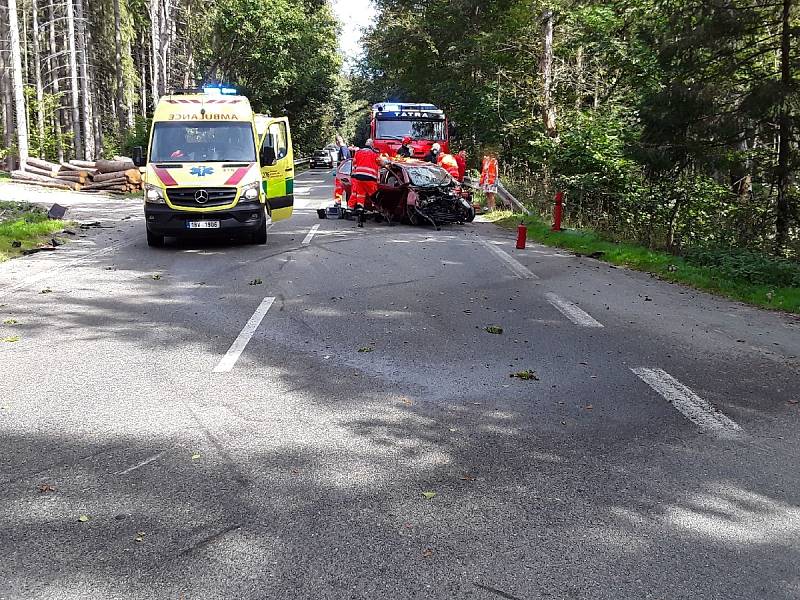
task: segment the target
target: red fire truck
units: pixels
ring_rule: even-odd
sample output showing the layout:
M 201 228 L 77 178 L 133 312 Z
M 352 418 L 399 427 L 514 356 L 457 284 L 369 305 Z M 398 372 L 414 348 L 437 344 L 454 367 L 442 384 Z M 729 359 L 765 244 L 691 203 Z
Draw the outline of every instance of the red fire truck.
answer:
M 391 156 L 395 155 L 404 137 L 412 137 L 413 157 L 421 158 L 428 152 L 433 144 L 439 142 L 442 152 L 449 153 L 448 123 L 444 112 L 432 104 L 384 102 L 372 105 L 371 136 L 378 150 Z

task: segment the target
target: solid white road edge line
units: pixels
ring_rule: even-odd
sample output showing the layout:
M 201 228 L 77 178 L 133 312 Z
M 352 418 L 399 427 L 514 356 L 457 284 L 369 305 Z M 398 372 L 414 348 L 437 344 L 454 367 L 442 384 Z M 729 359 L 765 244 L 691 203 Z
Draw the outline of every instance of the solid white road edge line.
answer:
M 306 246 L 310 244 L 314 236 L 318 230 L 321 225 L 318 224 L 311 227 L 311 229 L 302 241 L 302 245 Z
M 488 240 L 481 239 L 479 242 L 492 252 L 499 259 L 518 277 L 524 279 L 538 279 L 538 277 L 525 266 L 511 256 Z
M 716 409 L 689 388 L 661 369 L 653 368 L 631 368 L 633 372 L 670 403 L 689 420 L 704 430 L 720 433 L 741 432 L 741 428 L 738 424 Z
M 123 475 L 133 471 L 153 462 L 159 458 L 167 452 L 167 450 L 164 450 L 148 458 L 141 462 L 121 471 L 116 472 L 115 475 Z
M 244 327 L 225 355 L 212 372 L 219 373 L 229 372 L 234 366 L 263 319 L 275 300 L 275 297 L 266 297 L 261 303 Z
M 549 303 L 553 306 L 567 318 L 575 324 L 583 327 L 600 328 L 605 327 L 575 304 L 562 298 L 555 294 L 549 292 L 544 295 Z

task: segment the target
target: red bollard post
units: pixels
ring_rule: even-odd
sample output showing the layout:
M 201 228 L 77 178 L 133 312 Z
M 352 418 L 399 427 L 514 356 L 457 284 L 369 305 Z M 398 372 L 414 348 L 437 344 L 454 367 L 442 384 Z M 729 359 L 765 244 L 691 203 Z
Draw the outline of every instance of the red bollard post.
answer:
M 521 222 L 518 226 L 517 232 L 516 249 L 525 249 L 526 245 L 527 231 L 527 227 Z
M 555 194 L 554 217 L 554 221 L 551 230 L 554 231 L 561 231 L 562 229 L 561 225 L 562 221 L 563 209 L 563 199 L 564 193 L 559 191 Z

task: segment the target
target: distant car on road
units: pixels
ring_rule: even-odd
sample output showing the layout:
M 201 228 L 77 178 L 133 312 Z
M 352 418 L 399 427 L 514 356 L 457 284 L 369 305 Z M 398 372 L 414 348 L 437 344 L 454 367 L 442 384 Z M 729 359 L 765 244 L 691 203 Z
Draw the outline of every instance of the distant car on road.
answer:
M 331 153 L 327 150 L 316 150 L 313 154 L 310 160 L 310 164 L 311 168 L 315 168 L 319 167 L 324 168 L 332 168 L 334 163 Z

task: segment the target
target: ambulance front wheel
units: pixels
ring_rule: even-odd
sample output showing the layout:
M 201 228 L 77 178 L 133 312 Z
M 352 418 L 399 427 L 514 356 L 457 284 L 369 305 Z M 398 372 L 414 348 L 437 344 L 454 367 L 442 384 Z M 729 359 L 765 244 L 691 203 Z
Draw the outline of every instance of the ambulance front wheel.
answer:
M 258 227 L 256 231 L 252 235 L 252 240 L 254 244 L 263 245 L 267 243 L 267 222 L 266 218 L 263 218 L 261 223 Z
M 159 248 L 164 246 L 164 236 L 152 233 L 149 229 L 146 233 L 147 235 L 147 243 L 149 247 L 159 247 Z

